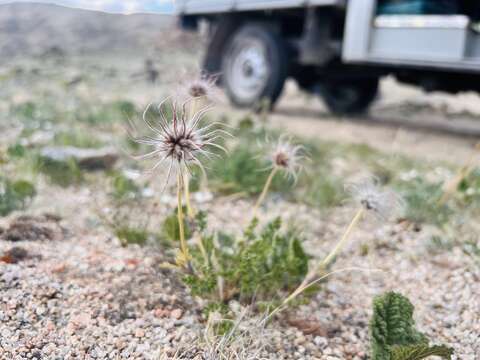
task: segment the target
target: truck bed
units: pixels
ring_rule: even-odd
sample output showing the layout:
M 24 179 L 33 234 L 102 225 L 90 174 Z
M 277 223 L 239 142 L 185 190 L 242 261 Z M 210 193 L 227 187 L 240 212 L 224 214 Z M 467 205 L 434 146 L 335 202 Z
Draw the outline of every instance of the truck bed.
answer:
M 198 14 L 215 13 L 235 11 L 265 10 L 314 6 L 341 6 L 345 4 L 345 0 L 177 0 L 175 4 L 177 14 Z

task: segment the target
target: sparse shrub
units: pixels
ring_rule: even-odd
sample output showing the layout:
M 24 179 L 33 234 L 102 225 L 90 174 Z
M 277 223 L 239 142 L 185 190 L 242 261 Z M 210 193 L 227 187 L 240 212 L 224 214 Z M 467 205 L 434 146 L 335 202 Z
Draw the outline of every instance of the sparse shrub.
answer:
M 236 127 L 234 135 L 237 137 L 241 137 L 241 136 L 246 134 L 249 135 L 253 133 L 255 122 L 250 116 L 246 116 L 238 121 L 237 127 Z
M 124 101 L 120 100 L 109 103 L 99 104 L 96 106 L 89 106 L 84 109 L 80 109 L 76 115 L 78 121 L 91 125 L 102 125 L 116 123 L 114 122 L 122 123 L 124 119 L 133 118 L 137 112 L 135 105 L 128 101 Z
M 451 359 L 453 350 L 445 346 L 429 346 L 427 337 L 415 329 L 415 323 L 413 319 L 414 307 L 408 299 L 400 294 L 393 292 L 388 292 L 374 299 L 373 308 L 373 314 L 370 324 L 371 344 L 372 360 L 419 360 L 424 359 L 430 356 L 440 356 L 446 359 Z
M 16 143 L 14 144 L 9 146 L 7 150 L 7 153 L 9 157 L 16 158 L 20 158 L 25 156 L 27 152 L 26 148 L 22 145 L 20 143 Z
M 90 131 L 88 132 L 84 130 L 79 129 L 75 129 L 75 130 L 59 132 L 55 134 L 53 141 L 54 145 L 63 146 L 71 146 L 81 148 L 97 148 L 101 146 L 102 142 L 97 139 Z
M 435 235 L 431 236 L 427 244 L 427 249 L 433 253 L 452 250 L 452 249 L 454 245 L 454 241 L 446 234 L 442 235 Z
M 114 172 L 112 179 L 112 196 L 117 200 L 126 200 L 138 198 L 140 194 L 140 189 L 133 180 L 128 178 L 124 175 L 120 173 Z
M 38 126 L 44 124 L 48 122 L 56 121 L 58 118 L 58 113 L 55 108 L 53 104 L 47 101 L 34 102 L 32 101 L 27 101 L 14 106 L 10 110 L 10 116 L 16 120 L 23 122 L 28 128 L 32 123 L 36 129 Z
M 344 145 L 347 149 L 348 150 L 358 158 L 361 159 L 370 159 L 375 158 L 378 154 L 378 152 L 369 145 L 367 144 L 361 143 L 363 144 L 352 144 Z
M 118 239 L 122 246 L 135 245 L 133 244 L 144 245 L 155 238 L 155 234 L 150 231 L 149 227 L 150 219 L 144 205 L 138 201 L 134 200 L 129 202 L 115 202 L 113 208 L 97 212 L 97 214 L 102 221 Z
M 239 143 L 229 150 L 229 156 L 223 159 L 214 160 L 208 171 L 210 185 L 217 191 L 227 194 L 240 193 L 244 193 L 247 195 L 255 195 L 260 193 L 269 175 L 268 171 L 262 169 L 267 169 L 268 163 L 260 158 L 259 152 L 255 150 L 255 145 L 247 141 Z M 288 192 L 291 188 L 291 181 L 281 176 L 276 176 L 272 182 L 271 189 L 274 191 Z
M 272 301 L 279 293 L 288 291 L 299 285 L 308 271 L 308 257 L 303 249 L 300 237 L 295 229 L 281 230 L 281 220 L 277 218 L 265 226 L 261 231 L 257 231 L 257 223 L 255 219 L 242 236 L 237 237 L 224 233 L 207 234 L 205 227 L 201 231 L 201 235 L 198 246 L 192 252 L 194 273 L 185 276 L 184 281 L 191 289 L 192 293 L 214 301 L 226 301 L 236 299 L 248 303 L 254 301 Z
M 67 187 L 71 185 L 80 183 L 83 179 L 83 175 L 81 170 L 75 160 L 71 159 L 63 161 L 59 161 L 46 158 L 39 155 L 34 158 L 34 166 L 36 170 L 47 176 L 49 180 L 53 183 L 63 187 Z
M 464 253 L 470 256 L 479 264 L 480 264 L 480 243 L 472 239 L 463 243 L 463 246 L 462 246 Z
M 202 310 L 203 317 L 208 319 L 209 326 L 213 333 L 217 336 L 221 336 L 226 334 L 231 331 L 234 326 L 234 321 L 232 318 L 232 313 L 231 309 L 228 304 L 220 301 L 212 301 L 207 304 Z
M 306 190 L 301 197 L 307 204 L 322 208 L 326 208 L 339 205 L 346 197 L 344 189 L 340 181 L 330 176 L 316 173 L 310 180 Z
M 149 235 L 148 231 L 144 228 L 138 228 L 127 226 L 121 226 L 115 229 L 114 233 L 120 241 L 123 246 L 132 245 L 134 244 L 143 245 L 148 241 Z
M 119 112 L 123 114 L 128 117 L 132 117 L 136 115 L 137 111 L 135 104 L 129 101 L 125 100 L 120 100 L 113 103 L 112 106 L 117 108 Z
M 23 209 L 28 203 L 36 195 L 36 191 L 34 185 L 29 182 L 24 180 L 12 181 L 0 177 L 0 216 L 5 216 L 14 211 L 19 209 Z
M 476 168 L 470 172 L 467 176 L 460 181 L 457 188 L 458 193 L 459 193 L 464 201 L 478 205 L 480 202 L 480 168 Z
M 33 102 L 32 101 L 28 101 L 23 103 L 19 104 L 14 107 L 13 108 L 11 112 L 15 115 L 19 116 L 25 119 L 32 119 L 36 116 L 36 112 L 38 111 L 37 105 Z
M 429 183 L 419 177 L 406 183 L 402 184 L 401 189 L 406 203 L 405 216 L 408 220 L 421 223 L 429 223 L 437 225 L 441 225 L 448 221 L 452 211 L 448 204 L 442 204 L 440 201 L 443 193 L 441 184 L 435 184 Z

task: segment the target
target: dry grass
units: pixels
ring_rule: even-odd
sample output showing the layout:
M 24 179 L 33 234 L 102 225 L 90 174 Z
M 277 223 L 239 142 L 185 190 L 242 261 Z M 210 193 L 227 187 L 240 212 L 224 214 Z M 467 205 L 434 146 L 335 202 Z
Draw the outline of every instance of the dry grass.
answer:
M 174 354 L 164 354 L 160 355 L 160 360 L 174 359 L 223 360 L 257 360 L 268 359 L 264 353 L 268 346 L 271 337 L 266 322 L 266 316 L 253 316 L 246 308 L 237 314 L 236 320 L 228 320 L 224 319 L 217 313 L 211 313 L 204 332 L 197 339 L 196 343 L 189 347 L 180 349 Z M 223 334 L 217 336 L 216 326 L 227 321 L 232 322 L 229 330 Z

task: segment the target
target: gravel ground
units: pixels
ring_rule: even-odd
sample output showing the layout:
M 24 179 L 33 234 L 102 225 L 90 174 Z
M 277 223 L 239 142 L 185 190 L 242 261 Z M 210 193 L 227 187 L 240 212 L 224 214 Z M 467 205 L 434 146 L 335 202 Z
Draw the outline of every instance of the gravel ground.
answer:
M 13 247 L 25 249 L 18 260 L 11 254 L 0 263 L 0 359 L 149 359 L 170 358 L 177 350 L 197 342 L 204 327 L 198 302 L 191 298 L 170 270 L 162 270 L 160 264 L 167 259 L 159 248 L 131 246 L 125 249 L 99 225 L 84 226 L 92 221 L 90 212 L 82 200 L 93 195 L 84 190 L 69 198 L 75 206 L 60 221 L 54 217 L 42 216 L 24 219 L 31 230 L 22 234 L 29 240 L 12 241 L 5 240 L 17 218 L 18 213 L 2 221 L 4 239 L 0 241 L 0 253 L 4 254 Z M 457 248 L 433 255 L 424 244 L 432 230 L 427 227 L 419 230 L 407 224 L 380 224 L 367 220 L 360 226 L 347 249 L 335 264 L 336 269 L 355 267 L 382 271 L 348 271 L 334 275 L 310 303 L 287 313 L 266 328 L 262 337 L 267 344 L 262 356 L 273 359 L 368 359 L 368 324 L 373 296 L 388 290 L 399 291 L 410 297 L 416 308 L 417 324 L 431 339 L 454 346 L 457 359 L 476 360 L 480 351 L 480 267 Z M 303 205 L 290 204 L 272 196 L 262 217 L 266 219 L 280 214 L 287 219 L 294 214 L 298 224 L 302 224 L 311 239 L 304 244 L 311 254 L 319 256 L 325 254 L 342 232 L 354 209 L 342 207 L 327 216 Z M 225 201 L 221 199 L 199 205 L 212 212 L 210 225 L 238 230 L 251 204 L 246 201 Z M 38 213 L 47 209 L 50 195 L 46 193 L 35 202 Z M 368 255 L 360 253 L 364 244 L 370 245 Z M 202 358 L 191 351 L 183 358 Z M 45 234 L 39 241 L 31 234 Z
M 18 221 L 19 212 L 0 220 L 0 225 L 5 231 L 0 237 L 0 359 L 170 359 L 178 351 L 186 350 L 183 359 L 201 359 L 205 349 L 202 340 L 205 323 L 198 300 L 191 297 L 172 271 L 159 266 L 171 257 L 156 246 L 123 248 L 103 225 L 99 215 L 107 217 L 115 210 L 109 202 L 107 178 L 88 174 L 89 182 L 77 188 L 64 189 L 45 183 L 42 177 L 36 179 L 38 194 L 28 212 L 39 217 Z M 420 229 L 407 223 L 389 224 L 366 220 L 356 229 L 349 244 L 335 265 L 335 269 L 361 268 L 333 275 L 309 304 L 285 313 L 264 329 L 255 329 L 254 319 L 246 319 L 242 326 L 251 329 L 252 351 L 265 345 L 261 357 L 271 359 L 329 359 L 348 360 L 368 358 L 368 325 L 373 297 L 391 289 L 408 296 L 415 305 L 417 326 L 435 342 L 447 344 L 455 348 L 455 360 L 476 360 L 480 358 L 480 265 L 455 245 L 450 250 L 434 251 L 429 247 L 430 237 L 439 230 L 425 225 Z M 429 159 L 458 161 L 469 157 L 472 150 L 468 141 L 429 134 L 408 132 L 398 137 L 399 129 L 331 118 L 317 119 L 317 104 L 312 117 L 296 110 L 295 106 L 307 107 L 303 97 L 297 93 L 281 101 L 278 112 L 269 117 L 271 121 L 299 134 L 348 142 L 363 142 L 387 152 L 392 151 Z M 293 221 L 303 230 L 306 240 L 305 247 L 310 254 L 320 258 L 326 254 L 341 235 L 355 212 L 351 206 L 345 206 L 324 212 L 301 204 L 288 203 L 277 196 L 270 196 L 261 214 L 262 223 L 279 215 L 287 222 Z M 133 66 L 125 60 L 125 79 L 99 80 L 100 84 L 79 86 L 77 92 L 91 99 L 129 99 L 140 105 L 152 100 L 152 94 L 161 95 L 166 89 L 143 84 L 132 86 L 126 69 Z M 251 201 L 217 197 L 200 196 L 198 206 L 209 212 L 209 226 L 239 233 L 248 220 Z M 152 197 L 148 208 L 125 208 L 132 218 L 149 216 L 150 227 L 157 227 L 160 220 L 174 207 L 175 196 L 164 195 L 155 202 Z M 460 242 L 478 237 L 480 229 L 477 219 L 464 219 L 465 226 L 454 235 Z M 18 86 L 10 89 L 16 102 L 20 103 L 31 98 L 30 91 Z M 18 136 L 20 129 L 12 125 L 3 130 L 11 132 L 0 140 L 3 147 Z M 56 84 L 53 93 L 61 99 L 65 90 Z M 219 110 L 233 117 L 240 114 L 222 106 Z M 0 102 L 1 113 L 7 113 L 9 104 Z M 178 75 L 173 71 L 163 75 L 169 79 Z M 41 214 L 60 214 L 61 220 Z M 42 88 L 51 83 L 41 80 Z M 151 189 L 150 194 L 158 193 L 159 189 Z M 152 186 L 162 184 L 158 179 Z M 142 67 L 139 61 L 133 68 Z

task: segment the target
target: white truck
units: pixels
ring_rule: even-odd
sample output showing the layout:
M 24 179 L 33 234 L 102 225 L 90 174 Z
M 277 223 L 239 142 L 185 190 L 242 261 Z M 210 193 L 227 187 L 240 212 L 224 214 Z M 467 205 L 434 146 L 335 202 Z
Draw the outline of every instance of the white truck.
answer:
M 365 111 L 377 95 L 379 78 L 391 74 L 401 82 L 418 85 L 429 91 L 480 91 L 480 36 L 478 23 L 480 2 L 473 0 L 247 0 L 176 0 L 176 11 L 184 28 L 196 29 L 201 21 L 209 23 L 209 42 L 203 66 L 207 72 L 221 74 L 220 81 L 233 104 L 243 107 L 257 107 L 266 99 L 273 105 L 279 96 L 288 77 L 295 79 L 301 88 L 321 95 L 332 112 L 345 114 Z

